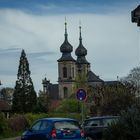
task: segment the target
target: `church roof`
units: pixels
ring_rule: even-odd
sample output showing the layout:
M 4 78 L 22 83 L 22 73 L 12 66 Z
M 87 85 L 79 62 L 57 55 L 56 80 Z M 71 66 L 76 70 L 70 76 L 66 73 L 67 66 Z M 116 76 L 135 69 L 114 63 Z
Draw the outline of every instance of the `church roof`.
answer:
M 62 52 L 62 55 L 60 59 L 58 59 L 58 62 L 63 61 L 75 61 L 73 57 L 71 55 L 72 50 L 73 52 L 73 47 L 72 46 L 68 41 L 67 27 L 67 23 L 65 21 L 65 35 L 64 33 L 65 39 L 63 43 L 60 47 L 60 51 Z
M 62 54 L 61 58 L 57 60 L 58 62 L 65 61 L 74 61 L 75 63 L 75 59 L 70 55 L 72 54 L 67 53 L 63 53 L 65 54 Z
M 80 43 L 78 47 L 75 52 L 76 56 L 86 56 L 87 54 L 87 50 L 83 45 L 81 41 L 80 42 Z
M 90 63 L 86 60 L 85 56 L 87 55 L 87 49 L 83 46 L 82 42 L 81 31 L 81 26 L 79 27 L 80 31 L 79 44 L 79 45 L 75 51 L 75 53 L 77 57 L 77 63 L 84 64 L 88 64 Z
M 85 56 L 80 56 L 78 57 L 77 58 L 76 63 L 81 64 L 91 64 L 86 60 Z
M 121 85 L 123 84 L 119 81 L 105 81 L 104 84 L 110 86 Z
M 91 71 L 90 70 L 87 74 L 87 81 L 90 82 L 105 82 L 103 80 L 98 77 L 100 76 L 98 76 Z
M 67 37 L 65 37 L 65 39 L 63 43 L 60 47 L 60 51 L 63 53 L 71 53 L 73 51 L 73 47 L 72 46 L 68 41 Z

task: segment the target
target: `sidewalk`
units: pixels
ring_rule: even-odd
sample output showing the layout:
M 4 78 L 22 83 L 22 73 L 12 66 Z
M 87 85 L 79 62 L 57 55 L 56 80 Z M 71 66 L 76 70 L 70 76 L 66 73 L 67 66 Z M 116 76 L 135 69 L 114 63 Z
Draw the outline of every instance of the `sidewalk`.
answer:
M 21 139 L 20 135 L 19 137 L 9 138 L 4 139 L 0 139 L 1 140 L 21 140 Z

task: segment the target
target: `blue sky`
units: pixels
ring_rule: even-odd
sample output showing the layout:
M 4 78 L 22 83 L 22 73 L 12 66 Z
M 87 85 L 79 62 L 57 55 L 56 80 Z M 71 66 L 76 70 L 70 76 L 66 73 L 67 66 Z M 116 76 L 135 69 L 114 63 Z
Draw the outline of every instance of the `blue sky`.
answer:
M 0 0 L 0 79 L 4 87 L 14 87 L 15 85 L 16 78 L 18 67 L 21 50 L 24 49 L 27 55 L 30 66 L 31 75 L 36 90 L 42 90 L 42 86 L 41 84 L 42 80 L 45 76 L 53 83 L 57 83 L 58 74 L 57 67 L 57 61 L 61 56 L 59 48 L 64 40 L 64 20 L 67 16 L 68 30 L 68 37 L 69 41 L 72 45 L 74 50 L 77 48 L 79 41 L 79 20 L 81 21 L 83 42 L 88 51 L 87 59 L 91 64 L 91 70 L 98 75 L 104 80 L 116 80 L 116 76 L 122 77 L 127 75 L 132 68 L 138 65 L 140 57 L 139 58 L 140 52 L 140 31 L 136 24 L 131 23 L 131 11 L 140 4 L 138 0 Z M 71 55 L 76 59 L 74 51 Z
M 125 9 L 127 6 L 139 4 L 139 0 L 0 0 L 0 8 L 9 8 L 22 10 L 31 12 L 34 14 L 51 14 L 70 13 L 101 13 L 106 12 L 104 13 L 110 12 L 114 9 L 110 8 L 115 6 L 119 8 L 121 7 Z

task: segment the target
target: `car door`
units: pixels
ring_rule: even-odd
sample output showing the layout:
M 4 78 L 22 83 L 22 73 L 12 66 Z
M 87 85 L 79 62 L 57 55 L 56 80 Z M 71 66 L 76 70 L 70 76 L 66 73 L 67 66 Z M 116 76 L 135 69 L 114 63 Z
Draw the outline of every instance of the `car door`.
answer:
M 29 136 L 29 140 L 41 140 L 40 136 L 40 132 L 39 132 L 42 121 L 41 120 L 36 122 L 32 125 L 31 129 L 29 129 L 30 132 L 28 138 Z
M 51 135 L 52 125 L 49 121 L 45 120 L 43 120 L 40 127 L 39 132 L 38 132 L 40 136 L 40 139 L 38 140 L 47 140 L 51 138 Z

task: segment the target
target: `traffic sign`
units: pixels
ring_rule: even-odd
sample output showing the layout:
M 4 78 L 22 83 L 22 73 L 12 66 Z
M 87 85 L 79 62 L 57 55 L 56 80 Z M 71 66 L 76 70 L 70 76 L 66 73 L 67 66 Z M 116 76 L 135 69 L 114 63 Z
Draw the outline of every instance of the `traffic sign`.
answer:
M 85 90 L 83 89 L 79 89 L 76 94 L 78 100 L 82 101 L 85 100 L 87 95 Z

